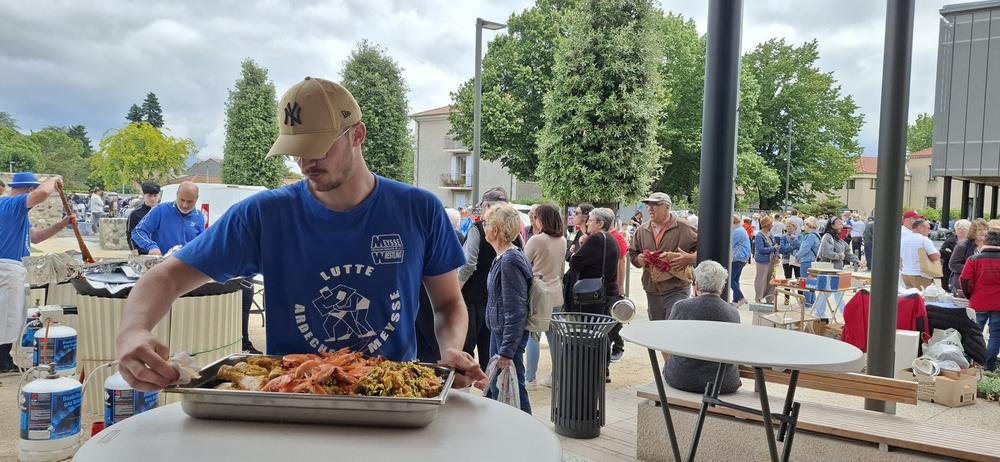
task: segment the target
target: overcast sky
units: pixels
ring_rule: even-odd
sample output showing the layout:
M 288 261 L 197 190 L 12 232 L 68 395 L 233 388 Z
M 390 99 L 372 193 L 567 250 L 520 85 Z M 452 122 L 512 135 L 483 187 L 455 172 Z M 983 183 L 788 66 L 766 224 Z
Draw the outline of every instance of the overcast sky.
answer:
M 347 1 L 211 1 L 129 2 L 121 0 L 71 2 L 0 0 L 0 110 L 13 114 L 24 132 L 52 125 L 85 124 L 96 146 L 104 131 L 122 126 L 130 104 L 140 103 L 149 90 L 158 94 L 171 136 L 191 137 L 200 148 L 199 158 L 221 157 L 224 140 L 224 105 L 228 90 L 239 76 L 239 62 L 249 56 L 268 69 L 279 94 L 307 75 L 339 80 L 344 60 L 358 41 L 368 39 L 385 47 L 403 68 L 408 87 L 411 113 L 449 104 L 449 93 L 473 74 L 476 16 L 500 22 L 534 3 L 526 0 L 500 2 L 431 0 Z M 750 0 L 745 2 L 743 44 L 745 51 L 770 38 L 783 37 L 796 45 L 816 37 L 820 45 L 820 68 L 834 73 L 846 93 L 853 94 L 867 121 L 859 138 L 868 156 L 876 153 L 885 3 L 877 0 Z M 940 0 L 917 0 L 910 108 L 911 122 L 919 112 L 933 112 L 933 103 Z M 662 7 L 695 19 L 702 34 L 706 29 L 707 1 L 662 0 Z M 500 32 L 485 31 L 485 40 Z

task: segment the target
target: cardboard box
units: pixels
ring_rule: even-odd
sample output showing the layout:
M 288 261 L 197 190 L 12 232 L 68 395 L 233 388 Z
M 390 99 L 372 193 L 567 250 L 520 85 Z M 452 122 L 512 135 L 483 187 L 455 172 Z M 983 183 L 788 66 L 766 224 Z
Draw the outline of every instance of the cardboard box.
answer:
M 941 375 L 932 377 L 921 374 L 916 374 L 910 369 L 897 370 L 896 379 L 907 380 L 914 380 L 918 383 L 917 394 L 918 399 L 950 407 L 956 407 L 974 404 L 977 392 L 977 378 L 975 369 L 970 368 L 962 371 L 957 378 L 953 378 Z

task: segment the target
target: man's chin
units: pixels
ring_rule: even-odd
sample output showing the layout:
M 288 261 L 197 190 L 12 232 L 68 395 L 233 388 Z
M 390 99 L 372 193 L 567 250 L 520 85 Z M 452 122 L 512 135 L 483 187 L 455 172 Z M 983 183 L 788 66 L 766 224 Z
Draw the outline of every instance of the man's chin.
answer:
M 334 190 L 342 186 L 342 182 L 336 181 L 332 182 L 328 181 L 308 179 L 308 181 L 312 189 L 317 192 L 326 192 Z

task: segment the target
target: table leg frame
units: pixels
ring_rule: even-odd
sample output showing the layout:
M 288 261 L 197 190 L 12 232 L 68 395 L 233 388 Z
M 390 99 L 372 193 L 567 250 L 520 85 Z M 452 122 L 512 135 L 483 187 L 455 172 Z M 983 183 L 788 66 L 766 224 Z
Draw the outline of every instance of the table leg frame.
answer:
M 679 447 L 670 413 L 662 377 L 657 356 L 659 354 L 656 350 L 648 349 L 651 364 L 653 371 L 659 397 L 661 409 L 664 417 L 673 455 L 676 462 L 681 462 L 680 452 Z

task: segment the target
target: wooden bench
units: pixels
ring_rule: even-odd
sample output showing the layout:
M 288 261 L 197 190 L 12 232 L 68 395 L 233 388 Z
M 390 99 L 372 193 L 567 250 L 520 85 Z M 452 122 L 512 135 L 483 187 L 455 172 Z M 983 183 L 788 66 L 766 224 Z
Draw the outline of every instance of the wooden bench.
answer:
M 802 405 L 798 416 L 797 429 L 815 433 L 875 444 L 881 447 L 895 447 L 940 456 L 979 461 L 1000 461 L 1000 448 L 987 442 L 1000 441 L 1000 433 L 925 421 L 867 410 L 847 408 L 819 403 L 807 402 Z M 916 404 L 916 382 L 856 374 L 836 374 L 800 372 L 798 387 L 907 404 Z M 700 410 L 703 394 L 688 392 L 666 387 L 666 395 L 671 406 Z M 724 395 L 726 402 L 751 408 L 760 405 L 760 398 L 756 392 L 745 387 L 732 394 Z M 710 413 L 762 422 L 761 417 L 718 405 L 709 409 Z M 648 384 L 637 392 L 638 396 L 661 405 L 655 384 Z M 788 384 L 789 373 L 765 370 L 765 382 Z M 777 409 L 784 401 L 784 396 L 769 395 L 769 400 Z M 740 377 L 754 378 L 753 368 L 740 367 Z

